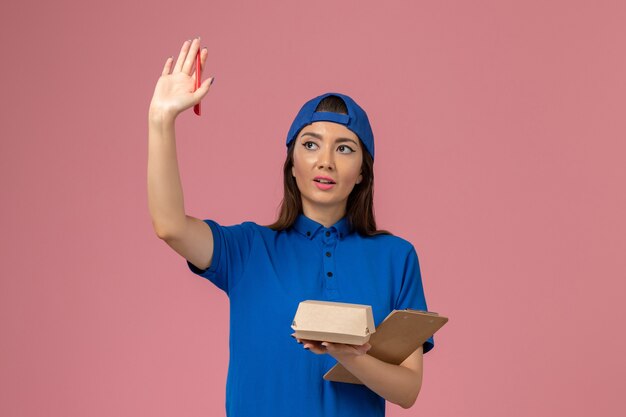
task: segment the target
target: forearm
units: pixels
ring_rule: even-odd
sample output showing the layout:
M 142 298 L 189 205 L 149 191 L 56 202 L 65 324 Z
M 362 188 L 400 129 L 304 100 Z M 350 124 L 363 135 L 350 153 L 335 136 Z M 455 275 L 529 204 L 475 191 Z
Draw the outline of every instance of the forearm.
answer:
M 148 123 L 149 134 L 148 143 L 148 170 L 147 174 L 148 190 L 148 203 L 154 229 L 160 237 L 165 237 L 166 234 L 184 227 L 186 220 L 183 195 L 177 159 L 175 136 L 175 118 L 162 113 L 150 112 Z
M 337 359 L 343 366 L 369 388 L 376 393 L 387 400 L 406 408 L 412 407 L 420 391 L 422 382 L 422 371 L 417 372 L 403 366 L 386 363 L 367 354 L 361 355 L 351 355 Z

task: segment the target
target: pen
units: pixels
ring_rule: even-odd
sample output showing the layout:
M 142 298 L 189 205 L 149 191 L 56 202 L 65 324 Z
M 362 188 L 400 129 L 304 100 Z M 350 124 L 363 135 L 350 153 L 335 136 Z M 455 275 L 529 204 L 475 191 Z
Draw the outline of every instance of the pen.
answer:
M 195 91 L 200 87 L 201 83 L 201 60 L 200 56 L 201 50 L 199 47 L 196 57 L 196 75 L 195 86 L 194 91 Z M 201 106 L 199 101 L 194 107 L 194 111 L 199 117 L 201 113 Z

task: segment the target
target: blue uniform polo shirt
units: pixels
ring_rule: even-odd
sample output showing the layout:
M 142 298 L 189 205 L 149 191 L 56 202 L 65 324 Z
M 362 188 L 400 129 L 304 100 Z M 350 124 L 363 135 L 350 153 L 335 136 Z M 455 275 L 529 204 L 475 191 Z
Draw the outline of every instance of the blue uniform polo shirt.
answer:
M 365 386 L 323 380 L 323 376 L 337 361 L 329 355 L 318 355 L 306 350 L 291 337 L 294 330 L 290 327 L 300 300 L 323 300 L 371 305 L 376 326 L 393 310 L 409 308 L 427 310 L 417 255 L 413 245 L 404 239 L 390 235 L 367 237 L 350 230 L 346 216 L 328 229 L 301 213 L 292 228 L 278 232 L 252 222 L 224 227 L 212 220 L 204 220 L 213 231 L 214 251 L 211 266 L 204 271 L 187 262 L 191 270 L 212 282 L 230 297 L 230 357 L 226 389 L 226 412 L 229 417 L 291 417 L 299 414 L 311 417 L 379 417 L 385 415 L 385 400 Z M 432 337 L 423 346 L 425 354 L 435 346 Z

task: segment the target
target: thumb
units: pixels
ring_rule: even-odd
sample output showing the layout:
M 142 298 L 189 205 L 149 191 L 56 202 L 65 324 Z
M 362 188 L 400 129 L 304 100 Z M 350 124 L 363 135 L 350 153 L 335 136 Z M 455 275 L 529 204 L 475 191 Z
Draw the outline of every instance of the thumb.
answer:
M 207 94 L 210 88 L 210 86 L 213 82 L 215 77 L 211 77 L 203 81 L 199 88 L 193 93 L 195 97 L 194 98 L 199 101 L 200 100 Z

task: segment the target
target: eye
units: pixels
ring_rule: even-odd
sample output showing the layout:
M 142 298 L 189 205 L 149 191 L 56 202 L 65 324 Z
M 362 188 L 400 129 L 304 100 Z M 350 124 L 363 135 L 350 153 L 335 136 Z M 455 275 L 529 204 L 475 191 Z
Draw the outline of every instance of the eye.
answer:
M 305 148 L 305 149 L 312 150 L 317 148 L 317 144 L 311 141 L 307 141 L 302 144 Z
M 340 153 L 344 153 L 347 154 L 355 152 L 355 150 L 350 147 L 346 145 L 341 145 L 338 147 L 338 151 L 339 149 Z

